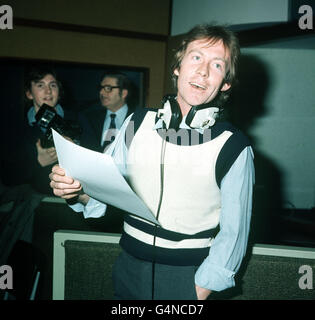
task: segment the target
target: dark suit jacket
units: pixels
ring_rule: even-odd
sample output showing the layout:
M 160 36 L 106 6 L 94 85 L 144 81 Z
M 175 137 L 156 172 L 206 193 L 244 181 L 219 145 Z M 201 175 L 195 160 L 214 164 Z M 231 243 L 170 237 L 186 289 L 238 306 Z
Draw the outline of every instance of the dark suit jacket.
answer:
M 29 184 L 37 191 L 44 194 L 53 195 L 52 189 L 50 187 L 50 182 L 49 175 L 54 164 L 43 167 L 38 163 L 37 157 L 38 155 L 36 145 L 37 140 L 43 136 L 41 131 L 37 125 L 30 126 L 25 118 L 23 123 L 14 134 L 9 134 L 10 139 L 4 156 L 2 156 L 2 175 L 3 183 L 8 186 L 13 186 L 23 184 Z M 64 119 L 76 123 L 76 113 L 68 110 L 64 109 L 65 114 Z
M 78 121 L 80 126 L 82 130 L 80 141 L 80 145 L 86 148 L 103 153 L 103 149 L 100 144 L 101 138 L 104 122 L 106 117 L 107 109 L 99 105 L 95 105 L 85 109 L 79 113 L 78 117 Z M 128 117 L 133 111 L 130 107 L 128 110 L 126 117 Z
M 95 105 L 87 108 L 79 113 L 78 118 L 78 122 L 82 130 L 80 140 L 80 146 L 99 152 L 103 152 L 103 149 L 100 144 L 101 138 L 104 122 L 106 117 L 107 109 L 99 105 Z M 86 223 L 93 227 L 96 230 L 104 232 L 122 233 L 124 211 L 110 205 L 108 205 L 105 216 L 97 219 L 86 219 Z M 129 107 L 126 117 L 127 117 L 134 111 Z

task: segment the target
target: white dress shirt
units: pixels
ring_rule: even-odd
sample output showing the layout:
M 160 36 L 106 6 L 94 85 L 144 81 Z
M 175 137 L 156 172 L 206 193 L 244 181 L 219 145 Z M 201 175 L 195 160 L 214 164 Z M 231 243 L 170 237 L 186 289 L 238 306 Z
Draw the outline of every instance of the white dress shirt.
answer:
M 106 138 L 107 132 L 107 131 L 109 128 L 111 120 L 111 114 L 116 114 L 115 121 L 116 125 L 116 129 L 120 129 L 125 119 L 128 112 L 128 108 L 127 104 L 124 104 L 119 110 L 115 112 L 115 113 L 109 110 L 107 110 L 106 117 L 104 122 L 102 134 L 100 143 L 102 146 Z

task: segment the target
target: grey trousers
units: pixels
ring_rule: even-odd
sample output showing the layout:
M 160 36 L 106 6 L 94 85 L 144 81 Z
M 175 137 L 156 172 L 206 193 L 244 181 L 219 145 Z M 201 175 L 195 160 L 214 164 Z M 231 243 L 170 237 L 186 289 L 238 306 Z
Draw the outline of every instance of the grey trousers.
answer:
M 194 277 L 197 267 L 195 266 L 174 266 L 155 263 L 154 267 L 152 262 L 140 260 L 130 255 L 124 251 L 118 256 L 113 268 L 113 280 L 115 295 L 115 299 L 122 300 L 197 300 Z

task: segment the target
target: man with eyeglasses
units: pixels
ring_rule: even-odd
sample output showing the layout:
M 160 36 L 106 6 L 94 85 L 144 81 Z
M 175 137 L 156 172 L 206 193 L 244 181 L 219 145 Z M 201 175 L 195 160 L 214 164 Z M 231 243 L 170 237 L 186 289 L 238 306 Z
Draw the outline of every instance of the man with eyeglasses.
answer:
M 86 148 L 99 152 L 105 152 L 111 142 L 113 142 L 126 117 L 130 115 L 133 111 L 133 107 L 128 103 L 131 96 L 132 88 L 132 84 L 126 75 L 120 72 L 111 70 L 104 73 L 101 78 L 101 81 L 98 87 L 100 104 L 96 106 L 87 108 L 78 115 L 78 121 L 82 131 L 80 139 L 80 145 Z M 109 205 L 107 214 L 95 223 L 94 219 L 86 219 L 87 224 L 91 225 L 93 228 L 103 232 L 121 232 L 122 228 L 124 211 Z
M 104 152 L 110 143 L 114 140 L 117 133 L 125 119 L 132 111 L 130 106 L 127 103 L 131 88 L 131 82 L 124 73 L 113 71 L 109 71 L 102 75 L 100 85 L 98 86 L 99 92 L 100 106 L 85 109 L 84 111 L 79 114 L 79 122 L 82 129 L 81 142 L 81 146 L 100 152 Z

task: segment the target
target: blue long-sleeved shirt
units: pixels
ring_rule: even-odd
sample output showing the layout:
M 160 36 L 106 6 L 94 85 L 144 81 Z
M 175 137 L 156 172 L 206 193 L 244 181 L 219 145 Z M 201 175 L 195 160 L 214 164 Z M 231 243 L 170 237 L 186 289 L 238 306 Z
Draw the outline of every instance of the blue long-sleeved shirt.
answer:
M 221 183 L 221 199 L 220 230 L 213 241 L 207 257 L 199 267 L 195 275 L 195 282 L 198 286 L 215 291 L 221 291 L 235 285 L 234 277 L 240 266 L 243 258 L 246 252 L 252 206 L 252 195 L 254 180 L 253 152 L 251 147 L 246 147 L 240 154 L 223 179 Z M 126 170 L 126 162 L 128 150 L 125 144 L 125 131 L 131 116 L 126 120 L 114 142 L 106 153 L 111 154 L 116 162 L 121 173 L 125 176 Z M 83 212 L 85 218 L 95 217 L 96 218 L 105 215 L 107 205 L 94 199 L 90 198 L 86 206 L 79 204 L 71 206 L 74 211 Z M 184 119 L 179 127 L 186 128 Z M 157 128 L 158 124 L 154 127 Z

